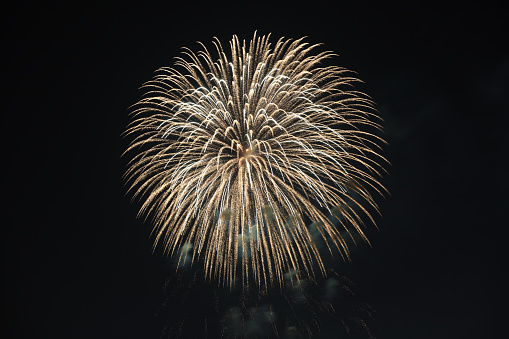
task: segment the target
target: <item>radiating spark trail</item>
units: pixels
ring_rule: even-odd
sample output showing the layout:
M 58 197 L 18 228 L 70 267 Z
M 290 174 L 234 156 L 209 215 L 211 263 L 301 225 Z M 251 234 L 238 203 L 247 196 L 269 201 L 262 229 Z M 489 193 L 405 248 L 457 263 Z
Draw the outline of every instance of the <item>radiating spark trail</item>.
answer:
M 191 257 L 204 259 L 206 274 L 232 286 L 238 276 L 237 264 L 242 263 L 242 280 L 244 284 L 252 277 L 260 286 L 275 283 L 284 284 L 284 271 L 293 270 L 313 275 L 313 265 L 325 272 L 322 260 L 305 223 L 307 219 L 317 222 L 319 233 L 348 258 L 348 249 L 339 229 L 329 218 L 332 207 L 345 206 L 353 199 L 348 191 L 356 191 L 354 203 L 372 220 L 366 206 L 377 207 L 366 187 L 382 193 L 385 189 L 377 182 L 385 159 L 376 152 L 384 141 L 372 131 L 380 128 L 373 102 L 367 96 L 350 88 L 357 81 L 348 70 L 335 66 L 319 66 L 334 54 L 330 52 L 313 53 L 318 46 L 303 42 L 303 38 L 295 40 L 279 39 L 272 48 L 268 36 L 255 36 L 248 44 L 234 36 L 230 42 L 231 56 L 227 54 L 218 40 L 213 41 L 217 52 L 217 60 L 202 43 L 202 50 L 196 53 L 184 48 L 183 56 L 176 58 L 175 68 L 160 68 L 152 81 L 145 84 L 146 94 L 133 108 L 133 119 L 126 132 L 134 138 L 126 152 L 132 156 L 125 178 L 136 196 L 144 197 L 140 214 L 154 216 L 155 245 L 162 243 L 167 253 L 174 253 L 183 244 L 193 244 Z M 353 228 L 367 241 L 361 228 L 362 220 L 353 209 L 342 209 L 342 227 L 349 232 Z

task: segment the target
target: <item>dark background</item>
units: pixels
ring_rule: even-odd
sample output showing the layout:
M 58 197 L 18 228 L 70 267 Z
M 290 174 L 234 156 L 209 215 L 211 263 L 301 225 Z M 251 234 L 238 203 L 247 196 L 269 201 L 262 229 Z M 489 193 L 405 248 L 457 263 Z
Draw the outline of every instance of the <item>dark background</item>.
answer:
M 353 252 L 353 262 L 343 267 L 366 301 L 377 311 L 381 323 L 375 331 L 378 338 L 499 338 L 507 330 L 501 280 L 507 265 L 502 259 L 507 220 L 501 213 L 506 204 L 507 181 L 505 163 L 507 152 L 509 54 L 507 48 L 507 11 L 487 1 L 477 5 L 444 3 L 435 6 L 424 0 L 395 3 L 383 1 L 293 2 L 288 4 L 252 2 L 229 4 L 211 1 L 206 5 L 190 0 L 177 5 L 167 2 L 110 5 L 47 2 L 43 3 L 21 2 L 2 8 L 2 68 L 5 97 L 2 106 L 2 187 L 4 218 L 2 229 L 2 297 L 4 337 L 29 338 L 157 338 L 162 328 L 154 315 L 161 303 L 163 282 L 174 271 L 160 252 L 151 253 L 150 223 L 136 218 L 138 203 L 130 204 L 121 179 L 126 160 L 119 158 L 127 143 L 120 136 L 128 121 L 128 107 L 142 95 L 138 89 L 158 67 L 171 65 L 183 45 L 196 49 L 195 40 L 208 44 L 214 35 L 225 43 L 234 33 L 248 40 L 256 29 L 261 34 L 272 33 L 274 38 L 308 36 L 308 42 L 319 43 L 341 55 L 334 62 L 357 72 L 365 82 L 359 89 L 373 96 L 383 119 L 389 145 L 384 154 L 393 163 L 384 182 L 392 194 L 385 200 L 379 199 L 383 215 L 378 221 L 379 231 L 371 224 L 368 233 L 373 247 L 362 246 Z M 209 287 L 197 285 L 196 297 L 189 300 L 199 309 L 205 307 L 199 291 Z M 176 313 L 182 307 L 174 300 Z

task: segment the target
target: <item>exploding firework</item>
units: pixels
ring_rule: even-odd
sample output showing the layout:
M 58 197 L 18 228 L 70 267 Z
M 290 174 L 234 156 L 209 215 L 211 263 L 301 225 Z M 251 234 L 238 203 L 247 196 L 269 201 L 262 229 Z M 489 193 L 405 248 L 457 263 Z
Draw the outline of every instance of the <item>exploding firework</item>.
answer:
M 133 108 L 133 119 L 125 133 L 133 138 L 126 152 L 132 155 L 125 177 L 136 197 L 142 200 L 141 215 L 152 215 L 154 222 L 155 246 L 161 242 L 166 253 L 185 253 L 184 261 L 203 259 L 205 274 L 231 286 L 241 276 L 244 285 L 253 280 L 260 286 L 275 283 L 284 284 L 284 273 L 290 270 L 312 277 L 314 265 L 325 273 L 324 264 L 306 222 L 312 221 L 317 232 L 331 251 L 335 247 L 348 259 L 348 250 L 345 235 L 352 237 L 355 232 L 365 240 L 360 212 L 372 219 L 368 207 L 378 209 L 370 192 L 382 193 L 385 189 L 377 182 L 385 159 L 377 153 L 383 141 L 376 133 L 380 128 L 374 105 L 368 96 L 352 89 L 357 80 L 348 69 L 323 64 L 335 54 L 328 52 L 314 53 L 319 45 L 310 45 L 302 40 L 279 39 L 272 48 L 268 36 L 255 36 L 250 42 L 240 41 L 235 35 L 230 42 L 230 54 L 215 40 L 216 57 L 202 44 L 198 53 L 185 49 L 172 68 L 160 68 L 153 79 L 145 84 L 146 94 Z M 337 215 L 339 222 L 334 222 L 331 216 Z

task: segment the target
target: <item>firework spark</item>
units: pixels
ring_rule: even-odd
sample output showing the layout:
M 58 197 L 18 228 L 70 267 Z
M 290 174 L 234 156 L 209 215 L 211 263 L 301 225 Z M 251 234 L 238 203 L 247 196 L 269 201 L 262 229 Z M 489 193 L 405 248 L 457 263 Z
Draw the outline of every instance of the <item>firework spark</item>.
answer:
M 284 273 L 291 270 L 313 276 L 313 265 L 326 272 L 312 236 L 306 227 L 306 221 L 312 221 L 329 248 L 336 247 L 348 259 L 348 249 L 343 233 L 352 236 L 352 229 L 366 241 L 360 215 L 352 208 L 344 208 L 352 205 L 372 219 L 366 207 L 378 209 L 369 191 L 384 192 L 377 180 L 385 160 L 376 152 L 383 140 L 372 131 L 380 129 L 372 101 L 364 94 L 353 90 L 351 85 L 358 81 L 348 70 L 335 66 L 323 66 L 324 61 L 333 56 L 332 52 L 313 53 L 318 46 L 299 40 L 279 39 L 272 48 L 268 36 L 255 36 L 248 44 L 234 36 L 230 43 L 231 55 L 226 52 L 219 41 L 215 39 L 216 59 L 202 43 L 199 53 L 185 48 L 181 57 L 176 58 L 175 68 L 160 68 L 152 80 L 145 84 L 146 94 L 133 108 L 133 119 L 125 134 L 134 137 L 126 152 L 133 155 L 125 176 L 135 197 L 140 195 L 143 201 L 140 214 L 154 217 L 155 246 L 161 242 L 166 253 L 174 253 L 184 244 L 192 244 L 192 250 L 185 252 L 194 259 L 203 258 L 207 276 L 232 285 L 240 275 L 244 285 L 252 278 L 259 286 L 284 282 Z M 334 223 L 328 216 L 341 213 L 340 223 Z

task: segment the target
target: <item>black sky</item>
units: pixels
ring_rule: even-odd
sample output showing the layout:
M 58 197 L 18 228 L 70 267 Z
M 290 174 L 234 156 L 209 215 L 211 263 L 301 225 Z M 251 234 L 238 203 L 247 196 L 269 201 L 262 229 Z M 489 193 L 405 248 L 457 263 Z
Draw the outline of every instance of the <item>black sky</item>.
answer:
M 230 5 L 213 1 L 205 5 L 190 0 L 174 6 L 168 2 L 107 5 L 50 2 L 46 3 L 16 2 L 16 6 L 2 9 L 3 100 L 2 111 L 4 221 L 2 229 L 2 299 L 5 337 L 28 338 L 158 338 L 162 328 L 154 315 L 161 302 L 163 281 L 172 274 L 171 264 L 158 253 L 151 254 L 150 223 L 135 218 L 138 205 L 126 199 L 121 177 L 127 163 L 119 157 L 127 143 L 120 136 L 128 121 L 128 107 L 142 95 L 138 89 L 159 67 L 171 65 L 183 45 L 195 49 L 197 40 L 208 44 L 214 35 L 226 42 L 234 33 L 248 40 L 256 29 L 260 34 L 272 33 L 275 38 L 308 36 L 308 42 L 323 44 L 340 55 L 334 62 L 356 71 L 365 82 L 360 89 L 373 97 L 383 118 L 389 144 L 384 155 L 393 163 L 384 181 L 392 195 L 380 203 L 384 217 L 367 232 L 373 247 L 362 246 L 353 252 L 353 263 L 344 265 L 345 272 L 380 317 L 377 338 L 499 338 L 506 330 L 501 278 L 507 267 L 502 259 L 507 220 L 501 213 L 506 205 L 507 173 L 509 93 L 509 54 L 505 40 L 507 11 L 492 3 L 431 5 L 428 1 L 390 2 L 351 1 L 332 5 L 326 2 L 253 2 Z M 203 309 L 205 300 L 198 298 L 208 285 L 199 286 L 192 302 Z

